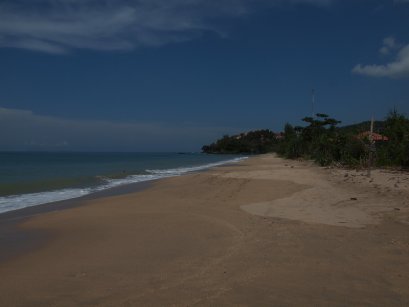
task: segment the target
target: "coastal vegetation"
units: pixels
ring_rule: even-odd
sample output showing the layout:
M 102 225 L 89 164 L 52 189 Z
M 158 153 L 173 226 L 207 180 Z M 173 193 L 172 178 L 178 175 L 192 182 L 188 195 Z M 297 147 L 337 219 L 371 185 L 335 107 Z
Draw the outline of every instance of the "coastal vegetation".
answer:
M 306 124 L 302 126 L 293 126 L 287 122 L 282 133 L 275 133 L 269 130 L 257 130 L 233 136 L 226 136 L 209 145 L 205 145 L 202 149 L 204 153 L 255 154 L 274 152 L 283 157 L 291 159 L 310 159 L 323 166 L 336 164 L 341 166 L 364 167 L 370 162 L 379 167 L 398 167 L 409 168 L 409 118 L 393 109 L 386 117 L 384 121 L 374 121 L 374 136 L 372 140 L 369 132 L 371 123 L 369 121 L 358 124 L 340 127 L 341 121 L 319 113 L 314 117 L 306 117 L 301 120 Z
M 277 138 L 275 133 L 267 129 L 265 130 L 261 130 L 251 131 L 246 133 L 242 133 L 238 135 L 230 136 L 226 135 L 212 144 L 203 146 L 202 151 L 206 153 L 229 154 L 259 154 L 271 152 L 275 151 L 276 146 L 278 142 Z

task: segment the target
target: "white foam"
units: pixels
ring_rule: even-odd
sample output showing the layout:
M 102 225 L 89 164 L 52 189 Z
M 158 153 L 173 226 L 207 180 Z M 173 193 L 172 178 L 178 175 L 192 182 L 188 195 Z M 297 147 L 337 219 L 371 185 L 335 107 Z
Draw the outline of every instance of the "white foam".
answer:
M 236 163 L 241 161 L 245 159 L 247 159 L 247 157 L 239 157 L 241 158 L 237 158 L 230 160 L 226 161 L 222 161 L 208 164 L 199 166 L 188 167 L 184 167 L 172 169 L 158 170 L 145 170 L 149 173 L 154 174 L 166 175 L 175 176 L 190 172 L 198 171 L 222 165 L 229 163 Z
M 50 191 L 37 193 L 33 193 L 18 195 L 13 195 L 4 197 L 0 197 L 0 213 L 11 211 L 33 206 L 47 203 L 52 202 L 60 201 L 83 196 L 92 193 L 87 189 L 64 189 L 62 190 Z
M 114 179 L 104 178 L 105 183 L 99 186 L 91 188 L 70 188 L 58 190 L 35 193 L 31 193 L 19 195 L 13 195 L 2 197 L 0 197 L 0 213 L 11 211 L 33 206 L 70 199 L 81 197 L 92 193 L 127 184 L 149 181 L 164 178 L 178 176 L 187 173 L 206 169 L 217 166 L 223 165 L 229 163 L 236 163 L 247 158 L 247 157 L 234 158 L 236 159 L 222 161 L 198 166 L 174 168 L 175 169 L 153 170 L 145 170 L 149 174 L 143 175 L 132 175 L 119 179 Z

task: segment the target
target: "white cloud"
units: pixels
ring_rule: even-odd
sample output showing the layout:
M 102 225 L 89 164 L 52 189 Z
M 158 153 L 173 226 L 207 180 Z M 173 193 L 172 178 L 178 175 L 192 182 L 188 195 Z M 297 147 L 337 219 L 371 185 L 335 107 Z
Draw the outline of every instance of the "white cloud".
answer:
M 169 123 L 147 122 L 120 122 L 97 120 L 84 120 L 64 119 L 55 117 L 38 115 L 30 111 L 4 108 L 0 108 L 0 150 L 62 150 L 113 151 L 161 151 L 165 150 L 172 151 L 195 151 L 200 150 L 201 146 L 211 142 L 223 135 L 243 132 L 239 129 L 230 127 L 218 127 L 188 123 L 173 124 Z
M 206 31 L 210 31 L 222 34 L 223 30 L 217 24 L 216 19 L 236 17 L 248 14 L 254 9 L 271 5 L 297 4 L 302 3 L 313 5 L 324 6 L 329 4 L 334 0 L 220 0 L 216 1 L 202 0 L 53 0 L 3 0 L 0 4 L 0 47 L 14 47 L 52 53 L 64 53 L 73 48 L 79 48 L 99 50 L 127 50 L 143 46 L 157 46 L 172 42 L 190 39 Z
M 394 37 L 388 37 L 383 40 L 383 45 L 380 49 L 379 52 L 384 55 L 386 55 L 395 50 L 399 49 L 401 46 L 401 45 L 397 43 Z
M 359 64 L 354 67 L 352 71 L 353 73 L 363 75 L 374 77 L 380 77 L 401 78 L 409 76 L 409 43 L 407 46 L 401 47 L 397 54 L 395 59 L 392 62 L 382 65 L 375 64 L 371 65 L 365 65 Z M 386 54 L 390 53 L 394 49 L 399 48 L 395 41 L 390 39 L 384 39 L 384 45 L 379 52 Z M 385 47 L 385 50 L 382 49 Z

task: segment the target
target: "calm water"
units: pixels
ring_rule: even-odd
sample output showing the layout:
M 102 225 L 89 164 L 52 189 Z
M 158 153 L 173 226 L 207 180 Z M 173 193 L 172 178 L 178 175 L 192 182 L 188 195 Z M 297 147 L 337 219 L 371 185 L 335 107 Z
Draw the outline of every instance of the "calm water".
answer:
M 174 176 L 215 166 L 238 161 L 246 157 L 227 155 L 185 154 L 171 153 L 37 153 L 28 153 L 0 153 L 0 213 L 35 205 L 78 197 L 106 189 L 125 184 L 151 180 Z

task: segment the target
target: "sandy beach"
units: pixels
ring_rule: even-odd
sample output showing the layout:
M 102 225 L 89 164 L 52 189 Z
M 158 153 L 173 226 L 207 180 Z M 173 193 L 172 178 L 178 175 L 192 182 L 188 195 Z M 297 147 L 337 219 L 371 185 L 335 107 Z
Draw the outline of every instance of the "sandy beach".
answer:
M 18 233 L 20 248 L 11 256 L 0 261 L 0 306 L 245 306 L 409 306 L 409 173 L 374 169 L 370 178 L 362 171 L 321 168 L 307 162 L 284 160 L 270 154 L 254 157 L 234 165 L 214 168 L 208 171 L 160 180 L 141 191 L 79 201 L 75 206 L 31 216 L 14 225 L 11 219 L 0 220 L 5 230 Z M 31 244 L 25 249 L 25 238 L 32 238 Z

